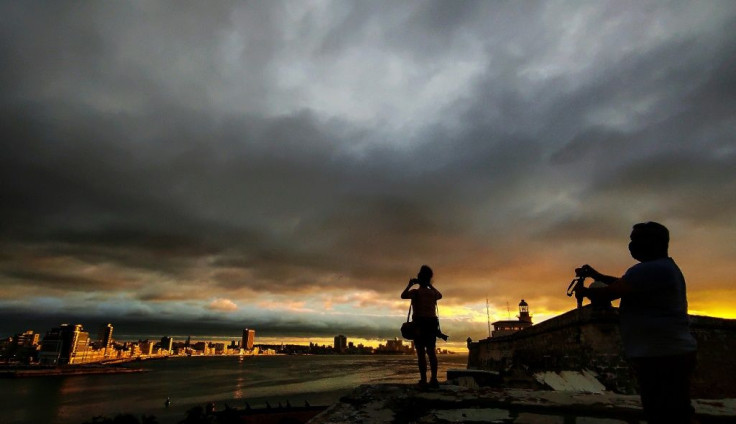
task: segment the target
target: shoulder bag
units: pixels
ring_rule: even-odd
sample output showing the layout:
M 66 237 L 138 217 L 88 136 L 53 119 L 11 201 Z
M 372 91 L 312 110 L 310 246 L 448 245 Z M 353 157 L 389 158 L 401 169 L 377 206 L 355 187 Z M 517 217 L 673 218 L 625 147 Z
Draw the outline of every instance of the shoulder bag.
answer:
M 407 321 L 403 323 L 401 327 L 401 331 L 402 337 L 408 340 L 414 340 L 416 336 L 416 324 L 410 320 L 410 316 L 412 308 L 412 305 L 410 304 L 409 312 L 407 315 Z

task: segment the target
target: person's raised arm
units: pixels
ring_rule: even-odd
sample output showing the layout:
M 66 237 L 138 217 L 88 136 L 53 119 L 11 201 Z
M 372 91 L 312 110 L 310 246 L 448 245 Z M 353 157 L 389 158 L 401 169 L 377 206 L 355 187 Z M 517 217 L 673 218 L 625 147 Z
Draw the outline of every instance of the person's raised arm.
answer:
M 594 301 L 600 300 L 605 301 L 610 301 L 618 299 L 632 291 L 631 286 L 627 281 L 621 278 L 616 278 L 615 280 L 604 287 L 596 288 L 583 288 L 583 295 Z
M 583 295 L 594 301 L 600 300 L 605 301 L 610 301 L 618 299 L 632 291 L 631 286 L 625 279 L 602 274 L 588 265 L 584 265 L 580 268 L 576 269 L 576 274 L 585 277 L 590 277 L 607 285 L 606 287 L 594 288 L 587 288 L 581 287 Z
M 436 301 L 442 298 L 442 295 L 430 282 L 429 287 L 435 294 Z
M 620 278 L 618 277 L 608 275 L 604 275 L 593 268 L 589 265 L 584 265 L 576 270 L 576 275 L 593 278 L 595 282 L 596 281 L 602 282 L 606 284 L 611 284 Z
M 411 299 L 412 297 L 410 293 L 410 289 L 413 285 L 417 283 L 415 279 L 410 279 L 409 283 L 401 294 L 401 298 L 404 299 Z

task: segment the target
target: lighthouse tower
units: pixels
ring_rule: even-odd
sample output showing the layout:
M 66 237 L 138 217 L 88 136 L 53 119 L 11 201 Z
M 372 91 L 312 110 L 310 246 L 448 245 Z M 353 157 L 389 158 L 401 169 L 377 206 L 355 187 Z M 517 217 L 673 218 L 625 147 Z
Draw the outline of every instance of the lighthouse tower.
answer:
M 522 322 L 528 323 L 532 324 L 532 319 L 529 313 L 529 307 L 527 303 L 526 303 L 524 299 L 522 299 L 518 306 L 519 306 L 519 316 L 516 317 Z
M 517 316 L 518 320 L 507 320 L 497 321 L 492 324 L 494 328 L 490 337 L 497 337 L 506 336 L 525 329 L 533 325 L 531 316 L 529 313 L 529 305 L 522 299 L 519 305 L 519 315 Z

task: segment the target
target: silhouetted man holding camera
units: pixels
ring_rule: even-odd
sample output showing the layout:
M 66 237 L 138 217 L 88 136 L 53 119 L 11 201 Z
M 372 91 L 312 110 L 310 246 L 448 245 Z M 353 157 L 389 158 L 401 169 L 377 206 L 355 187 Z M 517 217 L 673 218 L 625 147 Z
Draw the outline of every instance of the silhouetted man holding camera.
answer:
M 643 409 L 649 423 L 690 423 L 694 412 L 690 402 L 690 378 L 695 366 L 697 344 L 689 329 L 685 280 L 679 268 L 668 254 L 669 232 L 665 226 L 655 222 L 635 224 L 630 237 L 629 249 L 632 257 L 640 262 L 628 269 L 621 278 L 604 275 L 587 265 L 575 270 L 579 275 L 603 282 L 607 286 L 599 288 L 583 288 L 583 295 L 597 301 L 621 299 L 619 309 L 621 336 L 625 353 L 637 376 Z

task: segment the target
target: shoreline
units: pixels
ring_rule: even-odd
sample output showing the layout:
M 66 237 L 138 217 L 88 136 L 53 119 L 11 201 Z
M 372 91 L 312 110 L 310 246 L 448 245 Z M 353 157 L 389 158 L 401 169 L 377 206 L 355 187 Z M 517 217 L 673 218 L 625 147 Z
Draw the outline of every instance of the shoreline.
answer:
M 35 369 L 30 368 L 24 369 L 6 369 L 0 370 L 0 378 L 25 378 L 55 376 L 72 376 L 89 375 L 112 374 L 124 374 L 150 372 L 150 370 L 139 368 L 131 368 L 115 366 L 96 365 L 98 366 L 80 366 L 62 367 Z
M 149 372 L 153 370 L 143 368 L 124 366 L 128 364 L 138 364 L 142 362 L 179 359 L 181 360 L 195 358 L 243 358 L 294 356 L 324 356 L 322 355 L 304 354 L 292 355 L 280 353 L 264 355 L 182 355 L 160 356 L 142 357 L 127 359 L 120 359 L 101 362 L 59 366 L 54 367 L 44 366 L 24 365 L 12 366 L 3 364 L 0 368 L 0 379 L 69 376 L 115 374 L 131 374 Z M 408 356 L 404 354 L 384 354 L 377 356 Z M 354 355 L 355 356 L 371 356 L 376 354 Z

